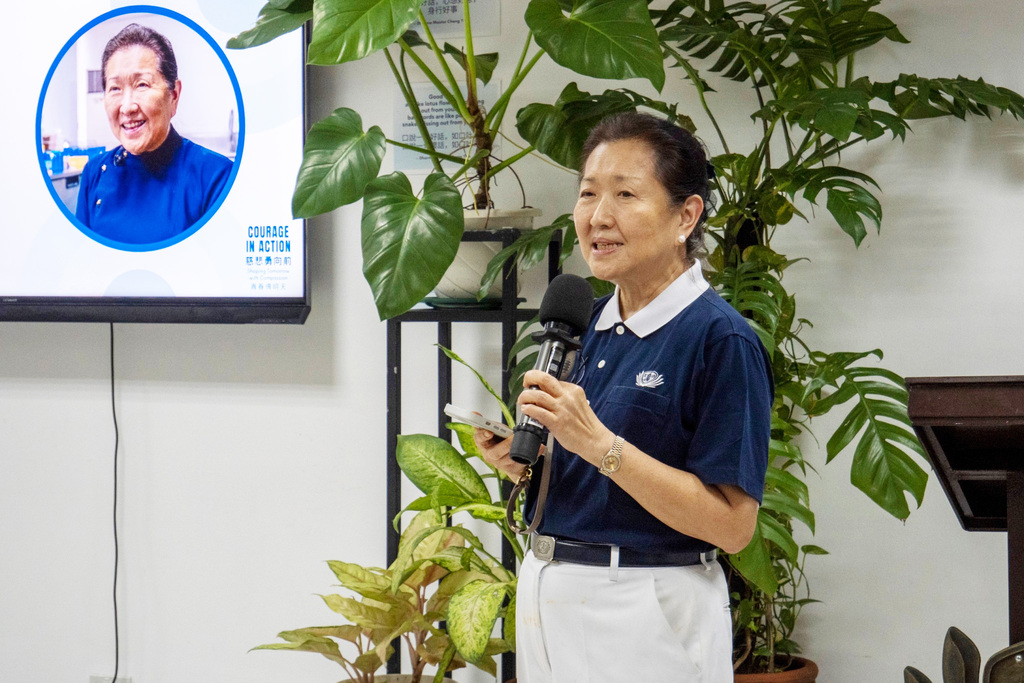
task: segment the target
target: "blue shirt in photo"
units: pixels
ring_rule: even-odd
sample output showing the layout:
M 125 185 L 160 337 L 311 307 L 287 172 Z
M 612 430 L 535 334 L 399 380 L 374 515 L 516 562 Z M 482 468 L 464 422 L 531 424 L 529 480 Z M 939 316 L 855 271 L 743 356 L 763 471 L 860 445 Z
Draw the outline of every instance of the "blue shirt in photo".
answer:
M 216 203 L 227 184 L 233 164 L 229 159 L 181 137 L 172 127 L 166 140 L 157 150 L 137 155 L 130 154 L 120 146 L 90 160 L 83 170 L 76 212 L 77 219 L 95 233 L 111 240 L 131 244 L 157 243 L 173 237 L 187 230 L 204 216 Z

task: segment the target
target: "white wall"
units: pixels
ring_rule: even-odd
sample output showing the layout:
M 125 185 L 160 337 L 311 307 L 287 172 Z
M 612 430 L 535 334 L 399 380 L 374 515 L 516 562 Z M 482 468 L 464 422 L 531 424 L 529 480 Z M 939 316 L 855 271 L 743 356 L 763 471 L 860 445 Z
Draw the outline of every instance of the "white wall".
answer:
M 384 563 L 385 336 L 360 271 L 357 205 L 309 223 L 315 309 L 305 327 L 116 325 L 121 547 L 121 671 L 137 683 L 331 681 L 341 678 L 336 666 L 308 655 L 246 651 L 282 629 L 335 621 L 314 595 L 331 590 L 325 559 Z M 1019 216 L 1024 208 L 1024 124 L 1006 119 L 916 123 L 908 143 L 878 141 L 845 161 L 880 181 L 885 217 L 881 236 L 870 235 L 859 250 L 825 219 L 785 227 L 777 246 L 789 255 L 812 258 L 789 275 L 803 315 L 816 323 L 807 336 L 823 349 L 885 349 L 885 366 L 905 375 L 1024 374 L 1016 343 L 1024 333 L 1024 280 L 1018 264 L 1024 245 Z M 108 331 L 105 325 L 0 324 L 0 680 L 75 683 L 112 670 L 113 646 L 110 591 L 113 554 L 110 517 L 113 437 L 109 401 Z M 806 653 L 822 665 L 821 680 L 842 683 L 899 680 L 903 666 L 911 663 L 937 679 L 943 633 L 952 624 L 966 631 L 986 656 L 1007 644 L 1005 535 L 962 532 L 936 480 L 931 480 L 924 504 L 905 525 L 887 517 L 848 484 L 849 454 L 828 466 L 810 442 L 804 452 L 822 465 L 811 483 L 820 544 L 833 553 L 807 567 L 815 596 L 825 604 L 808 608 L 801 634 Z M 914 43 L 880 49 L 868 67 L 881 78 L 903 71 L 935 76 L 965 74 L 1024 91 L 1019 35 L 1024 9 L 1014 0 L 989 0 L 979 12 L 951 0 L 921 4 L 903 0 L 882 7 Z M 383 60 L 371 59 L 354 66 L 311 70 L 314 118 L 342 105 L 357 105 L 366 120 L 389 126 L 390 78 Z M 532 202 L 551 216 L 570 210 L 574 191 L 572 178 L 539 163 L 523 176 Z M 406 332 L 406 378 L 433 387 L 431 336 Z M 496 367 L 498 339 L 460 328 L 456 350 Z M 529 83 L 529 98 L 553 100 L 566 74 L 547 62 Z M 433 420 L 414 407 L 431 399 L 406 383 L 407 430 L 431 431 Z M 670 86 L 682 109 L 698 112 L 690 90 L 678 83 Z M 518 3 L 505 3 L 504 35 L 520 27 Z M 735 108 L 728 130 L 750 127 L 743 109 Z M 744 90 L 726 87 L 712 102 L 727 104 Z M 710 125 L 694 116 L 712 150 L 718 151 Z M 836 423 L 822 420 L 817 432 L 825 438 Z M 541 290 L 535 278 L 527 291 L 534 301 Z

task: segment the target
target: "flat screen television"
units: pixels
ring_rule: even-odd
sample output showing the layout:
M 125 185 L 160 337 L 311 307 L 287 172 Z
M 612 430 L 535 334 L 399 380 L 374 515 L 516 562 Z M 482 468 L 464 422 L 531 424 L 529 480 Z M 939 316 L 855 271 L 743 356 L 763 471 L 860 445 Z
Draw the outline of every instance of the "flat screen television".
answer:
M 304 38 L 302 30 L 248 50 L 226 50 L 227 39 L 252 26 L 264 0 L 157 0 L 143 5 L 114 1 L 48 0 L 39 6 L 20 2 L 8 9 L 0 47 L 8 96 L 0 114 L 4 132 L 0 193 L 0 321 L 206 322 L 211 323 L 303 323 L 310 309 L 304 221 L 291 217 L 291 193 L 301 160 L 305 127 Z

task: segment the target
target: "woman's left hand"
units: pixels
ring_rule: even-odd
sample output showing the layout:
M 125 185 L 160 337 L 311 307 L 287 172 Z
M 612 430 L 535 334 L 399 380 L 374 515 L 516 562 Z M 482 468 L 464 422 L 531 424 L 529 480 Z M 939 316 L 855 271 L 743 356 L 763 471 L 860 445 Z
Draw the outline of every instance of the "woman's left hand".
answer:
M 524 389 L 518 400 L 522 412 L 542 424 L 565 449 L 596 465 L 610 448 L 615 436 L 598 418 L 590 406 L 583 389 L 576 384 L 560 381 L 547 373 L 537 370 L 529 370 L 524 377 Z

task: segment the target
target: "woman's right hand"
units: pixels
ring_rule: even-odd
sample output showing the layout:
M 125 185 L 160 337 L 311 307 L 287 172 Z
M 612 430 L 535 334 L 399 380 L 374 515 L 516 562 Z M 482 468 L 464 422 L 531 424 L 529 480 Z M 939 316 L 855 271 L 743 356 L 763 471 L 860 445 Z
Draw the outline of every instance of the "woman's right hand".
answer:
M 511 437 L 503 439 L 496 437 L 491 431 L 475 428 L 473 437 L 476 445 L 485 461 L 507 476 L 514 482 L 518 482 L 527 469 L 525 465 L 513 461 L 509 455 L 512 441 Z

